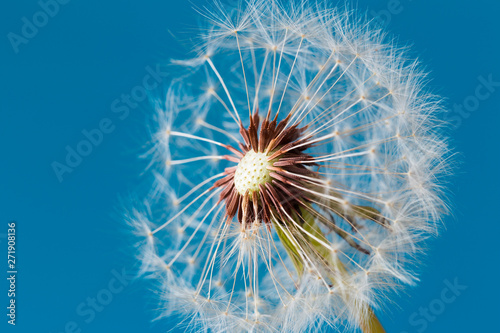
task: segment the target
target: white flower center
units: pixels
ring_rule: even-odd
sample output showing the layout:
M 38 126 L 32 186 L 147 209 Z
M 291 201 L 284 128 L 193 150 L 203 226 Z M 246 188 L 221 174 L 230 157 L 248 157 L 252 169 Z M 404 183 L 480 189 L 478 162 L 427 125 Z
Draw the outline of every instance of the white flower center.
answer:
M 239 162 L 234 178 L 234 185 L 240 195 L 244 195 L 247 191 L 250 195 L 250 199 L 252 193 L 259 190 L 259 185 L 271 182 L 270 170 L 267 169 L 268 166 L 272 166 L 274 161 L 268 161 L 268 155 L 265 153 L 256 152 L 250 149 L 246 154 Z

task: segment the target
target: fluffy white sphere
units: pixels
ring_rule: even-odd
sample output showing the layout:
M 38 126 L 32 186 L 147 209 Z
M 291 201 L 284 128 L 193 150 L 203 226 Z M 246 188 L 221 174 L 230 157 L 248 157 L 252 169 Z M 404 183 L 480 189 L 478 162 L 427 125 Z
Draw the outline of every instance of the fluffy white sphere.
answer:
M 178 313 L 192 329 L 218 332 L 253 331 L 276 331 L 299 332 L 320 330 L 324 327 L 379 329 L 374 312 L 394 290 L 415 282 L 414 259 L 421 249 L 421 241 L 437 231 L 437 225 L 444 211 L 441 177 L 448 171 L 448 148 L 441 134 L 437 117 L 441 100 L 424 89 L 425 76 L 403 50 L 396 47 L 384 34 L 350 12 L 307 2 L 287 2 L 252 0 L 233 8 L 215 2 L 212 9 L 202 11 L 208 21 L 190 59 L 172 61 L 173 77 L 165 95 L 157 99 L 153 135 L 154 147 L 147 153 L 155 179 L 153 189 L 148 197 L 149 222 L 142 216 L 131 219 L 144 237 L 139 256 L 143 264 L 142 272 L 160 281 L 161 294 L 166 303 L 162 317 Z

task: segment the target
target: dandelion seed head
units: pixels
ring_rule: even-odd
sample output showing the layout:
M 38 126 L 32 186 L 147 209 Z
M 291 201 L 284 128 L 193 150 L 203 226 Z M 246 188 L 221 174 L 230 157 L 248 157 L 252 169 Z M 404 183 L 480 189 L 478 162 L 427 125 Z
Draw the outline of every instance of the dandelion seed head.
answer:
M 445 209 L 440 178 L 448 173 L 448 149 L 437 119 L 441 108 L 440 99 L 425 90 L 425 75 L 419 69 L 419 65 L 382 33 L 348 10 L 332 9 L 321 3 L 250 0 L 235 7 L 227 6 L 218 1 L 200 12 L 208 21 L 191 59 L 171 61 L 180 73 L 169 83 L 166 93 L 158 98 L 151 136 L 152 147 L 144 154 L 150 161 L 153 184 L 147 200 L 153 208 L 149 214 L 132 214 L 130 223 L 142 238 L 138 244 L 143 274 L 160 278 L 164 310 L 160 316 L 180 315 L 183 326 L 195 331 L 237 332 L 242 331 L 320 331 L 324 327 L 368 330 L 366 325 L 374 325 L 373 311 L 382 307 L 391 293 L 417 281 L 414 266 L 423 248 L 421 242 L 436 232 Z

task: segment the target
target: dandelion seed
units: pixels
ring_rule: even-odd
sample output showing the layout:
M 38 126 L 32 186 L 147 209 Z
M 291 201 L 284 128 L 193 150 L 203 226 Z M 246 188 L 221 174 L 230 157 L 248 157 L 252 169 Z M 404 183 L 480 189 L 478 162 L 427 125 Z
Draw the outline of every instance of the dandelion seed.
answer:
M 413 267 L 423 239 L 437 231 L 437 224 L 445 210 L 442 199 L 440 177 L 446 174 L 448 151 L 435 116 L 440 110 L 439 99 L 425 91 L 417 63 L 408 61 L 403 51 L 386 42 L 386 36 L 349 12 L 298 2 L 285 5 L 276 1 L 249 0 L 238 8 L 226 8 L 218 2 L 202 13 L 209 21 L 193 59 L 171 62 L 186 73 L 171 82 L 166 95 L 157 101 L 156 132 L 152 135 L 155 145 L 148 153 L 155 178 L 147 214 L 136 214 L 130 218 L 143 238 L 139 243 L 142 273 L 159 281 L 164 303 L 161 317 L 179 315 L 182 323 L 193 330 L 218 332 L 261 331 L 305 332 L 331 327 L 339 330 L 360 328 L 364 332 L 384 332 L 375 314 L 394 290 L 417 281 Z

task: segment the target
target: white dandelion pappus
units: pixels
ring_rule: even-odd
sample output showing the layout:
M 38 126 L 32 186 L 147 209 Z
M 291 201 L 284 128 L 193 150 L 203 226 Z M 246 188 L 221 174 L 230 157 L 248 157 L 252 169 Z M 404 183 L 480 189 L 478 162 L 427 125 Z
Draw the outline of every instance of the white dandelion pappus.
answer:
M 194 331 L 233 332 L 296 332 L 321 331 L 328 328 L 380 332 L 384 331 L 375 314 L 396 290 L 417 280 L 413 268 L 423 240 L 437 231 L 437 224 L 445 210 L 440 179 L 447 171 L 447 147 L 440 133 L 436 115 L 440 110 L 439 99 L 424 90 L 425 77 L 418 69 L 418 64 L 407 60 L 404 51 L 393 46 L 382 33 L 348 11 L 331 9 L 303 2 L 284 4 L 274 1 L 251 0 L 235 8 L 227 8 L 216 1 L 212 9 L 201 10 L 208 22 L 192 59 L 171 62 L 181 74 L 172 81 L 165 96 L 156 103 L 154 146 L 147 154 L 155 180 L 149 199 L 150 213 L 130 217 L 141 237 L 138 255 L 142 263 L 141 273 L 159 282 L 164 303 L 160 317 L 179 315 L 183 326 Z

